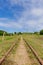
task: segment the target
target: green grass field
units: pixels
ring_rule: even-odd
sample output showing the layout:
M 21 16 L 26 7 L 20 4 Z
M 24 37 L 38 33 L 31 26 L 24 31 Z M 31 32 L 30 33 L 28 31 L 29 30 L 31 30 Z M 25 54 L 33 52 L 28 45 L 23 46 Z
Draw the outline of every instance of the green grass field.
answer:
M 13 35 L 15 36 L 5 36 L 3 41 L 2 39 L 2 36 L 0 36 L 0 58 L 1 60 L 2 56 L 4 56 L 4 55 L 8 50 L 15 41 L 16 43 L 16 41 L 18 37 L 18 35 Z
M 39 35 L 31 34 L 33 35 L 25 34 L 23 36 L 26 41 L 32 46 L 37 53 L 39 57 L 43 60 L 43 35 Z

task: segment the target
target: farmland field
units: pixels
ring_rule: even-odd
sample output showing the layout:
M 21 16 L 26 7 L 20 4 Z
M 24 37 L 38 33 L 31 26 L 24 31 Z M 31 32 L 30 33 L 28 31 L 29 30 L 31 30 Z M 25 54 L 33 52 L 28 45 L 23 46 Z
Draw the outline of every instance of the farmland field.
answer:
M 18 36 L 16 35 L 12 36 L 4 36 L 4 39 L 2 40 L 3 37 L 1 35 L 0 38 L 0 58 L 1 60 L 2 56 L 4 56 L 4 55 L 8 50 L 15 41 L 17 40 Z
M 24 34 L 23 36 L 24 38 L 28 43 L 29 44 L 32 46 L 37 53 L 39 57 L 43 60 L 43 35 L 39 35 L 31 34 L 32 35 L 26 34 L 28 35 Z

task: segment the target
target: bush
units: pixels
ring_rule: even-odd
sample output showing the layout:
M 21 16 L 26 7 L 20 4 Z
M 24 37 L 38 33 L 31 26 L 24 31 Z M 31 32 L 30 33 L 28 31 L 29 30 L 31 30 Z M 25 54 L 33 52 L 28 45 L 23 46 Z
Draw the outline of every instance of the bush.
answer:
M 34 34 L 38 34 L 38 32 L 34 32 Z
M 18 35 L 21 35 L 23 33 L 19 32 L 18 31 Z
M 40 33 L 40 35 L 43 35 L 43 30 L 41 30 Z

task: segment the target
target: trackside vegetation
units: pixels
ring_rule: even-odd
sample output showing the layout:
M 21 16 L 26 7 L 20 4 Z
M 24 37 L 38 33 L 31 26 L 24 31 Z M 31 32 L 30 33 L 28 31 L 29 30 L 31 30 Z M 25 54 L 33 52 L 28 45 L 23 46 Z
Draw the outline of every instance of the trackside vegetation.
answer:
M 30 44 L 37 53 L 39 57 L 43 60 L 43 35 L 38 35 L 32 34 L 34 35 L 24 34 L 23 37 L 28 43 L 29 44 Z

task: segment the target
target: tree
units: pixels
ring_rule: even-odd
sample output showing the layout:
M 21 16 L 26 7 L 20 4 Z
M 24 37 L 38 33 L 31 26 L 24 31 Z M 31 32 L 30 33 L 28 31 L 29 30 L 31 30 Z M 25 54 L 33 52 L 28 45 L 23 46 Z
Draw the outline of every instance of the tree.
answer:
M 9 33 L 5 31 L 1 30 L 0 31 L 0 36 L 4 36 L 2 35 L 6 36 L 10 36 L 14 34 L 13 33 Z
M 40 33 L 40 35 L 43 35 L 43 30 L 41 30 Z
M 0 36 L 3 36 L 4 32 L 6 34 L 8 32 L 1 30 L 0 31 Z
M 38 32 L 34 32 L 34 34 L 38 34 Z
M 16 34 L 16 32 L 13 33 Z
M 23 33 L 19 32 L 18 31 L 18 35 L 21 35 Z

